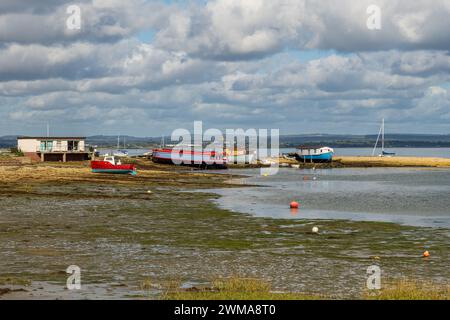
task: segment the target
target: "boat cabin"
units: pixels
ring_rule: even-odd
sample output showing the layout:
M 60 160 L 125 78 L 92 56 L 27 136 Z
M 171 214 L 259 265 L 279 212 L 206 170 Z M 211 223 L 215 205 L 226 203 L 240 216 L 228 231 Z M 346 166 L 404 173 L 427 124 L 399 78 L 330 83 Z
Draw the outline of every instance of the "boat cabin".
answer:
M 111 163 L 113 165 L 121 165 L 121 163 L 120 159 L 116 161 L 115 157 L 113 156 L 105 156 L 103 160 L 103 161 Z
M 297 148 L 298 152 L 297 150 L 298 155 L 308 156 L 309 155 L 317 155 L 329 153 L 334 151 L 332 148 L 320 146 L 301 146 Z

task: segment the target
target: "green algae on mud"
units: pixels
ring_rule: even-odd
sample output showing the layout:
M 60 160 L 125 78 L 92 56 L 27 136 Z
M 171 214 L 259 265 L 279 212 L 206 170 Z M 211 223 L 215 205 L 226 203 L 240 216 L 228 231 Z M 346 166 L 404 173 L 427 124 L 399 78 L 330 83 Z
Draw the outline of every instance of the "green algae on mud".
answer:
M 87 181 L 65 182 L 52 181 L 35 183 L 26 179 L 27 187 L 18 182 L 11 182 L 0 188 L 0 259 L 4 262 L 0 266 L 0 276 L 28 282 L 47 281 L 64 289 L 67 277 L 66 268 L 73 263 L 81 267 L 83 284 L 105 285 L 120 298 L 128 288 L 130 297 L 142 290 L 145 297 L 158 298 L 162 291 L 154 290 L 149 294 L 139 286 L 146 278 L 159 285 L 175 279 L 183 283 L 203 283 L 219 277 L 239 276 L 257 278 L 270 282 L 275 290 L 286 292 L 302 292 L 336 298 L 359 297 L 363 294 L 367 267 L 374 264 L 380 265 L 384 275 L 392 277 L 407 275 L 413 278 L 443 282 L 448 281 L 450 260 L 448 254 L 449 234 L 447 229 L 415 228 L 386 223 L 333 220 L 293 220 L 257 218 L 217 208 L 210 200 L 218 196 L 207 192 L 208 188 L 233 187 L 224 183 L 226 176 L 198 174 L 185 171 L 150 177 L 144 174 L 140 179 L 117 183 L 122 178 L 97 176 Z M 432 253 L 428 260 L 420 257 L 425 247 Z M 320 234 L 311 233 L 312 226 L 319 226 Z M 204 188 L 204 192 L 186 192 Z

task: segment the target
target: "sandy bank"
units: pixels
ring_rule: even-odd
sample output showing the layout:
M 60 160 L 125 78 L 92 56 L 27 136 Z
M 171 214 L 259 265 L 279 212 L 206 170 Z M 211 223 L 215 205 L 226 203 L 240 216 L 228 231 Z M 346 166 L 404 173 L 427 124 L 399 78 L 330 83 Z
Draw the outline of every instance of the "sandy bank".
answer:
M 339 157 L 335 157 L 333 162 L 340 164 L 346 167 L 348 166 L 353 167 L 437 167 L 450 168 L 450 159 L 446 158 L 410 157 L 375 157 L 353 156 L 341 156 Z

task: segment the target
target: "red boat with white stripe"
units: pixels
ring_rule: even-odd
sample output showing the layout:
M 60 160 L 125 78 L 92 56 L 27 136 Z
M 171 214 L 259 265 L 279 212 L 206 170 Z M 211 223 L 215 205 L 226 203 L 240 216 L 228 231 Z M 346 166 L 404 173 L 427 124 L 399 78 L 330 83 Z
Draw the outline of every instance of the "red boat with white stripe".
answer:
M 127 174 L 136 175 L 137 173 L 135 165 L 131 164 L 121 164 L 120 160 L 116 160 L 115 156 L 106 156 L 103 160 L 95 161 L 91 161 L 91 166 L 92 172 L 97 173 L 102 173 L 123 174 Z

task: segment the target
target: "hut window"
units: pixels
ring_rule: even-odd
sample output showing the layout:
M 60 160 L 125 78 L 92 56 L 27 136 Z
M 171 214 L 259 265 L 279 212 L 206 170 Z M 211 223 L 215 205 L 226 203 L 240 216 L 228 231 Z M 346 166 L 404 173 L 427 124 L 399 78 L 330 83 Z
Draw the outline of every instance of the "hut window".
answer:
M 79 141 L 68 141 L 68 150 L 70 151 L 74 151 L 78 150 L 78 147 Z
M 41 141 L 40 144 L 40 151 L 51 151 L 53 147 L 53 141 Z

